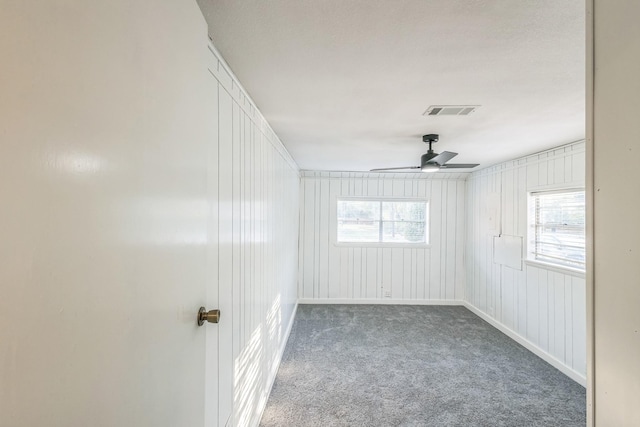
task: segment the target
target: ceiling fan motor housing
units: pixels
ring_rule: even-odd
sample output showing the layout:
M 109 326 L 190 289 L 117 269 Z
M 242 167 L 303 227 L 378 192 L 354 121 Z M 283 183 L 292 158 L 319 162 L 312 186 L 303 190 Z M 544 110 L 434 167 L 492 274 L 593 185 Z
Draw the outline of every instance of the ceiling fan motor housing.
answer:
M 438 155 L 438 154 L 431 151 L 427 153 L 426 153 L 421 156 L 421 169 L 424 173 L 425 172 L 437 171 L 440 167 L 437 162 L 433 162 L 430 160 Z
M 421 166 L 424 167 L 424 165 L 428 163 L 432 159 L 438 155 L 438 154 L 432 151 L 426 153 L 421 156 Z
M 437 163 L 430 160 L 439 155 L 432 150 L 432 143 L 437 142 L 439 138 L 439 134 L 427 134 L 423 136 L 423 141 L 429 145 L 429 149 L 427 153 L 423 154 L 421 157 L 421 165 L 420 169 L 424 172 L 434 172 L 440 170 L 440 165 Z

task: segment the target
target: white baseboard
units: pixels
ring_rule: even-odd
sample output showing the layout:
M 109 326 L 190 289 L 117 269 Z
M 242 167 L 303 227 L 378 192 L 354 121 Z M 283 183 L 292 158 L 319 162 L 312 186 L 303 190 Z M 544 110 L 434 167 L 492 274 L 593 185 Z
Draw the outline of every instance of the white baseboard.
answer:
M 298 298 L 298 304 L 304 304 L 308 305 L 315 304 L 328 304 L 359 305 L 363 304 L 372 305 L 436 305 L 459 306 L 464 305 L 464 302 L 460 300 L 417 300 L 395 299 L 350 299 L 328 298 Z
M 258 422 L 261 420 L 265 409 L 279 368 L 281 363 L 282 357 L 284 353 L 294 322 L 297 313 L 298 305 L 297 301 L 292 313 L 291 318 L 288 325 L 284 335 L 284 339 L 282 341 L 278 350 L 278 355 L 269 372 L 268 385 L 268 391 L 266 397 L 263 401 L 262 408 L 259 409 L 260 415 Z
M 517 342 L 542 359 L 582 386 L 586 388 L 586 376 L 574 370 L 570 367 L 566 365 L 561 361 L 539 347 L 516 332 L 486 314 L 476 307 L 465 301 L 463 305 L 468 309 L 494 327 L 502 332 L 510 338 Z

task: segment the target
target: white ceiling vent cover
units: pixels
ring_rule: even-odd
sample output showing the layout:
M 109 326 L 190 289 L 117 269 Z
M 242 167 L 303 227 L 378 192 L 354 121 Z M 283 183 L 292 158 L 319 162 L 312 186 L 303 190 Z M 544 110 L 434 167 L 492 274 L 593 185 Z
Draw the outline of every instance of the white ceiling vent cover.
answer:
M 464 116 L 469 115 L 475 111 L 481 105 L 432 105 L 422 114 L 425 116 Z

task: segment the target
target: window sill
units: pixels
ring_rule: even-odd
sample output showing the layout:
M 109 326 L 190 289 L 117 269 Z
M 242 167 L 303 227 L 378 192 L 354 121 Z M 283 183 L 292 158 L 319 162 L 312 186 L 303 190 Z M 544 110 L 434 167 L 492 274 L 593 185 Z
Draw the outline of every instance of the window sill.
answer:
M 587 277 L 585 271 L 569 267 L 562 266 L 558 265 L 535 260 L 526 259 L 524 261 L 526 265 L 532 266 L 538 268 L 543 268 L 547 270 L 569 275 L 576 277 L 583 278 Z
M 401 248 L 414 249 L 429 248 L 432 246 L 427 243 L 401 243 L 379 242 L 333 242 L 333 245 L 337 247 L 349 247 L 372 248 Z

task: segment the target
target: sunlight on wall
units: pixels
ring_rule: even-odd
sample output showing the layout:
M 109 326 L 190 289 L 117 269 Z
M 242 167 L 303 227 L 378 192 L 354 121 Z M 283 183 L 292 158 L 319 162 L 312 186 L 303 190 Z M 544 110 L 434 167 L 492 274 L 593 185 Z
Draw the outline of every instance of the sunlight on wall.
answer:
M 278 294 L 272 306 L 268 312 L 267 315 L 268 336 L 271 341 L 279 342 L 281 335 L 281 323 L 282 319 L 281 310 L 281 296 L 282 295 Z
M 235 425 L 242 426 L 252 425 L 260 414 L 257 413 L 260 406 L 256 396 L 260 393 L 260 382 L 261 367 L 263 363 L 262 342 L 262 326 L 260 325 L 253 332 L 246 346 L 234 362 L 234 399 Z
M 283 339 L 282 320 L 281 293 L 279 293 L 267 314 L 267 329 L 268 335 L 265 339 L 269 348 L 278 348 Z M 271 353 L 270 357 L 265 368 L 270 369 L 278 360 L 280 353 L 276 351 Z

